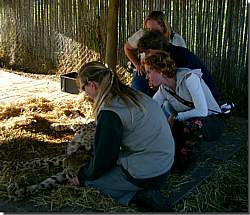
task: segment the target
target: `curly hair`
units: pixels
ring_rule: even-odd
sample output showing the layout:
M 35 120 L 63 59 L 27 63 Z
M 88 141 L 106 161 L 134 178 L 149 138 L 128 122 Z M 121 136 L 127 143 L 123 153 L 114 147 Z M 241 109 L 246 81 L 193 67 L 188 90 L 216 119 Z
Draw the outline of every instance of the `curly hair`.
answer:
M 171 58 L 169 53 L 161 50 L 149 50 L 148 54 L 147 55 L 143 60 L 143 62 L 142 62 L 144 66 L 147 65 L 155 69 L 164 76 L 168 77 L 166 78 L 171 78 L 175 76 L 176 74 L 176 65 L 174 60 L 172 59 Z

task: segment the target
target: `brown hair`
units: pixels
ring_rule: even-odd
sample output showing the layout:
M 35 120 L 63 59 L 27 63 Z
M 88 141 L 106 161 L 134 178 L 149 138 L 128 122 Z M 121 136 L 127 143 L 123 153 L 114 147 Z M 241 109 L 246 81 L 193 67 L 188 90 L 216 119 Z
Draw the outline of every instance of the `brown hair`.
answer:
M 146 31 L 143 36 L 139 39 L 138 46 L 137 44 L 139 52 L 147 52 L 145 51 L 149 49 L 162 50 L 167 50 L 168 48 L 169 42 L 163 34 L 159 32 L 147 31 Z
M 144 21 L 144 28 L 146 28 L 146 24 L 148 20 L 153 20 L 157 21 L 158 24 L 162 27 L 163 27 L 163 32 L 164 36 L 168 39 L 170 39 L 171 33 L 172 33 L 172 29 L 170 23 L 167 21 L 165 16 L 163 12 L 161 11 L 152 11 L 147 17 Z
M 161 50 L 153 50 L 151 49 L 147 55 L 143 60 L 143 62 L 142 62 L 144 66 L 147 65 L 155 69 L 164 76 L 171 78 L 175 76 L 176 74 L 176 68 L 175 61 L 172 59 L 171 58 L 169 53 Z

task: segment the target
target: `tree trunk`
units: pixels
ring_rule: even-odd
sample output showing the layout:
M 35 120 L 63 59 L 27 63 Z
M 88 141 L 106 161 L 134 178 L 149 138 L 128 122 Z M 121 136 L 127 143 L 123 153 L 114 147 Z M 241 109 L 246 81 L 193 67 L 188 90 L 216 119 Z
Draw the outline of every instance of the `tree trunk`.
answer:
M 105 59 L 105 63 L 114 71 L 116 70 L 117 56 L 117 51 L 118 31 L 118 25 L 117 27 L 118 20 L 118 16 L 119 0 L 110 0 L 109 4 L 108 15 L 107 33 L 106 52 Z

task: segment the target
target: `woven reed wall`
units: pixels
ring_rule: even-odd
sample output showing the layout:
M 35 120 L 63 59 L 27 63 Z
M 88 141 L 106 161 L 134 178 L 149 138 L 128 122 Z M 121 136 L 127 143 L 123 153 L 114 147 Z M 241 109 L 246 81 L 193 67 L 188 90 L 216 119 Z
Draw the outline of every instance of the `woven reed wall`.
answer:
M 81 64 L 93 59 L 103 59 L 105 55 L 105 49 L 107 16 L 108 0 L 0 0 L 0 60 L 1 64 L 38 73 L 64 73 L 78 69 Z M 124 54 L 123 45 L 127 38 L 143 25 L 143 21 L 151 10 L 162 10 L 166 15 L 174 30 L 182 35 L 186 41 L 188 48 L 200 57 L 211 71 L 218 85 L 227 97 L 241 97 L 247 100 L 247 63 L 248 51 L 247 47 L 248 41 L 247 4 L 247 0 L 139 0 L 120 0 L 118 23 L 118 64 L 125 65 L 127 60 Z

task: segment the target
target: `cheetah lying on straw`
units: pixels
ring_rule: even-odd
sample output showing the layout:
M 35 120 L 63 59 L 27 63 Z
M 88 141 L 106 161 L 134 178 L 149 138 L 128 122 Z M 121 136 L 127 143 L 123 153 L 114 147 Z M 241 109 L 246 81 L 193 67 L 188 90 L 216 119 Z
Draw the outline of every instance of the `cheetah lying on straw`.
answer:
M 65 129 L 72 129 L 75 133 L 73 139 L 68 143 L 66 151 L 66 155 L 62 155 L 51 158 L 47 158 L 35 159 L 31 162 L 26 162 L 20 163 L 14 168 L 30 169 L 37 168 L 47 168 L 51 166 L 63 166 L 63 171 L 49 177 L 41 182 L 40 183 L 21 188 L 18 188 L 18 185 L 14 185 L 14 187 L 9 187 L 8 192 L 9 198 L 13 200 L 17 200 L 39 192 L 41 190 L 53 188 L 59 184 L 67 183 L 72 178 L 76 176 L 81 165 L 85 163 L 80 163 L 75 162 L 75 158 L 78 150 L 83 147 L 87 154 L 85 161 L 86 163 L 90 156 L 91 146 L 94 140 L 94 136 L 96 124 L 92 122 L 88 124 L 79 125 L 75 126 L 63 125 L 51 124 L 51 126 L 54 130 L 61 131 Z M 82 157 L 85 155 L 81 154 L 79 155 Z

